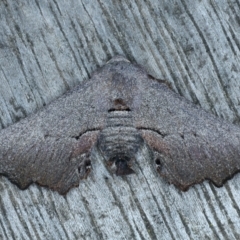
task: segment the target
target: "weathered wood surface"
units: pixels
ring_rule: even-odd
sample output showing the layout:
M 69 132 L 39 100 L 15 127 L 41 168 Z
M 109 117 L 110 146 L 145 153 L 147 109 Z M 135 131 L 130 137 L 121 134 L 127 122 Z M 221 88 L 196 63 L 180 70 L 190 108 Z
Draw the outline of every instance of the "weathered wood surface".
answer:
M 3 0 L 0 4 L 0 122 L 2 129 L 36 111 L 79 83 L 88 80 L 92 72 L 116 54 L 122 54 L 129 59 L 145 66 L 152 75 L 169 81 L 175 91 L 217 115 L 230 121 L 240 125 L 240 74 L 240 2 L 231 0 L 175 1 L 104 1 L 100 0 L 88 1 L 59 1 L 51 0 L 47 1 Z M 21 191 L 4 177 L 0 177 L 0 239 L 7 239 L 224 239 L 240 239 L 240 175 L 238 174 L 221 188 L 216 188 L 207 182 L 193 187 L 184 194 L 154 174 L 149 164 L 141 161 L 142 173 L 124 178 L 113 176 L 103 177 L 107 174 L 103 167 L 96 168 L 87 180 L 82 182 L 79 187 L 72 190 L 64 198 L 55 192 L 33 185 L 27 190 Z M 102 166 L 97 158 L 94 166 Z

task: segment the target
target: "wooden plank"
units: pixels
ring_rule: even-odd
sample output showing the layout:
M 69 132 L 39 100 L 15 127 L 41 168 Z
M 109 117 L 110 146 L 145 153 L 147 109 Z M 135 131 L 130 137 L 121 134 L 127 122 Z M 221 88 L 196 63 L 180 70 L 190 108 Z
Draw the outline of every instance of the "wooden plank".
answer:
M 88 1 L 58 1 L 50 0 L 21 1 L 6 0 L 0 2 L 0 123 L 3 128 L 36 111 L 78 84 L 89 79 L 92 72 L 116 54 L 122 54 L 130 60 L 143 65 L 155 77 L 165 79 L 172 84 L 174 90 L 190 100 L 201 105 L 205 109 L 231 122 L 239 124 L 239 115 L 240 85 L 239 76 L 240 2 L 232 0 L 212 1 L 208 0 L 196 1 L 187 0 L 181 1 L 104 1 L 100 0 Z M 221 188 L 217 188 L 206 182 L 192 188 L 186 193 L 181 192 L 155 175 L 151 168 L 151 164 L 143 158 L 138 161 L 142 170 L 140 174 L 123 178 L 109 175 L 102 164 L 101 159 L 96 158 L 93 166 L 94 170 L 88 179 L 80 184 L 79 188 L 73 189 L 65 198 L 47 189 L 32 186 L 23 192 L 2 176 L 0 180 L 0 239 L 7 239 L 224 239 L 240 239 L 240 199 L 239 188 L 240 176 L 236 176 Z

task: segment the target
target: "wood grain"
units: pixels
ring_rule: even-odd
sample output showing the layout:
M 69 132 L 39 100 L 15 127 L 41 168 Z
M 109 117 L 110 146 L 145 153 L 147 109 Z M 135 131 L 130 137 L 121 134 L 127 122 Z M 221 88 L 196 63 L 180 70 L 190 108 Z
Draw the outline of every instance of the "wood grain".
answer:
M 134 1 L 53 1 L 22 1 L 5 0 L 0 2 L 0 123 L 3 128 L 36 111 L 79 83 L 88 80 L 92 72 L 116 54 L 122 54 L 132 61 L 142 64 L 154 77 L 165 79 L 172 84 L 174 90 L 205 109 L 231 122 L 239 124 L 239 115 L 240 86 L 239 75 L 240 1 L 211 1 L 207 0 L 199 1 Z M 175 187 L 170 186 L 153 173 L 150 164 L 140 161 L 142 171 L 134 177 L 118 178 L 107 174 L 97 155 L 96 162 L 100 167 L 95 175 L 90 175 L 88 181 L 84 181 L 78 189 L 74 189 L 64 198 L 48 190 L 34 186 L 25 191 L 21 191 L 2 176 L 0 180 L 0 239 L 7 239 L 224 239 L 240 239 L 240 201 L 239 186 L 240 178 L 238 174 L 222 188 L 216 188 L 207 183 L 194 187 L 185 193 L 181 193 Z

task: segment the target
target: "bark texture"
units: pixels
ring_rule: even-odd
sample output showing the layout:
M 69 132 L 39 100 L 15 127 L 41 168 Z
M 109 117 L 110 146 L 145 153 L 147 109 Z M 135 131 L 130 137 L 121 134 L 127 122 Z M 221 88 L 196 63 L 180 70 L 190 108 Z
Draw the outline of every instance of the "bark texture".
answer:
M 93 71 L 102 65 L 114 55 L 121 54 L 132 61 L 144 65 L 150 74 L 157 78 L 166 79 L 178 93 L 212 113 L 238 125 L 240 124 L 240 84 L 239 77 L 240 65 L 239 61 L 240 51 L 240 2 L 231 0 L 227 1 L 193 1 L 189 0 L 177 1 L 105 1 L 101 0 L 57 1 L 24 1 L 2 0 L 0 6 L 0 128 L 4 128 L 38 110 L 81 82 L 88 81 Z M 65 198 L 55 192 L 33 185 L 27 190 L 21 191 L 4 177 L 0 177 L 0 239 L 7 239 L 224 239 L 240 239 L 240 191 L 239 186 L 240 178 L 238 174 L 221 188 L 217 188 L 206 182 L 191 188 L 188 192 L 183 193 L 154 174 L 147 162 L 141 173 L 121 178 L 110 175 L 103 178 L 104 172 L 103 167 L 80 184 L 79 188 L 72 189 Z M 101 164 L 101 160 L 96 157 L 96 164 Z

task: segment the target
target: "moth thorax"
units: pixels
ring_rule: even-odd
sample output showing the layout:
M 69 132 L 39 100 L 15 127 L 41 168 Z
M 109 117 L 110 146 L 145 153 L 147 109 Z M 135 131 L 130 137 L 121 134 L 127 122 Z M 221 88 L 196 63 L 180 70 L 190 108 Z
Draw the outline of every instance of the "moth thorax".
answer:
M 116 159 L 129 159 L 134 158 L 136 153 L 143 144 L 143 140 L 137 130 L 133 126 L 132 121 L 131 112 L 127 111 L 112 111 L 114 112 L 109 112 L 106 126 L 100 134 L 98 141 L 98 146 L 100 150 L 104 156 L 107 161 L 112 161 Z

